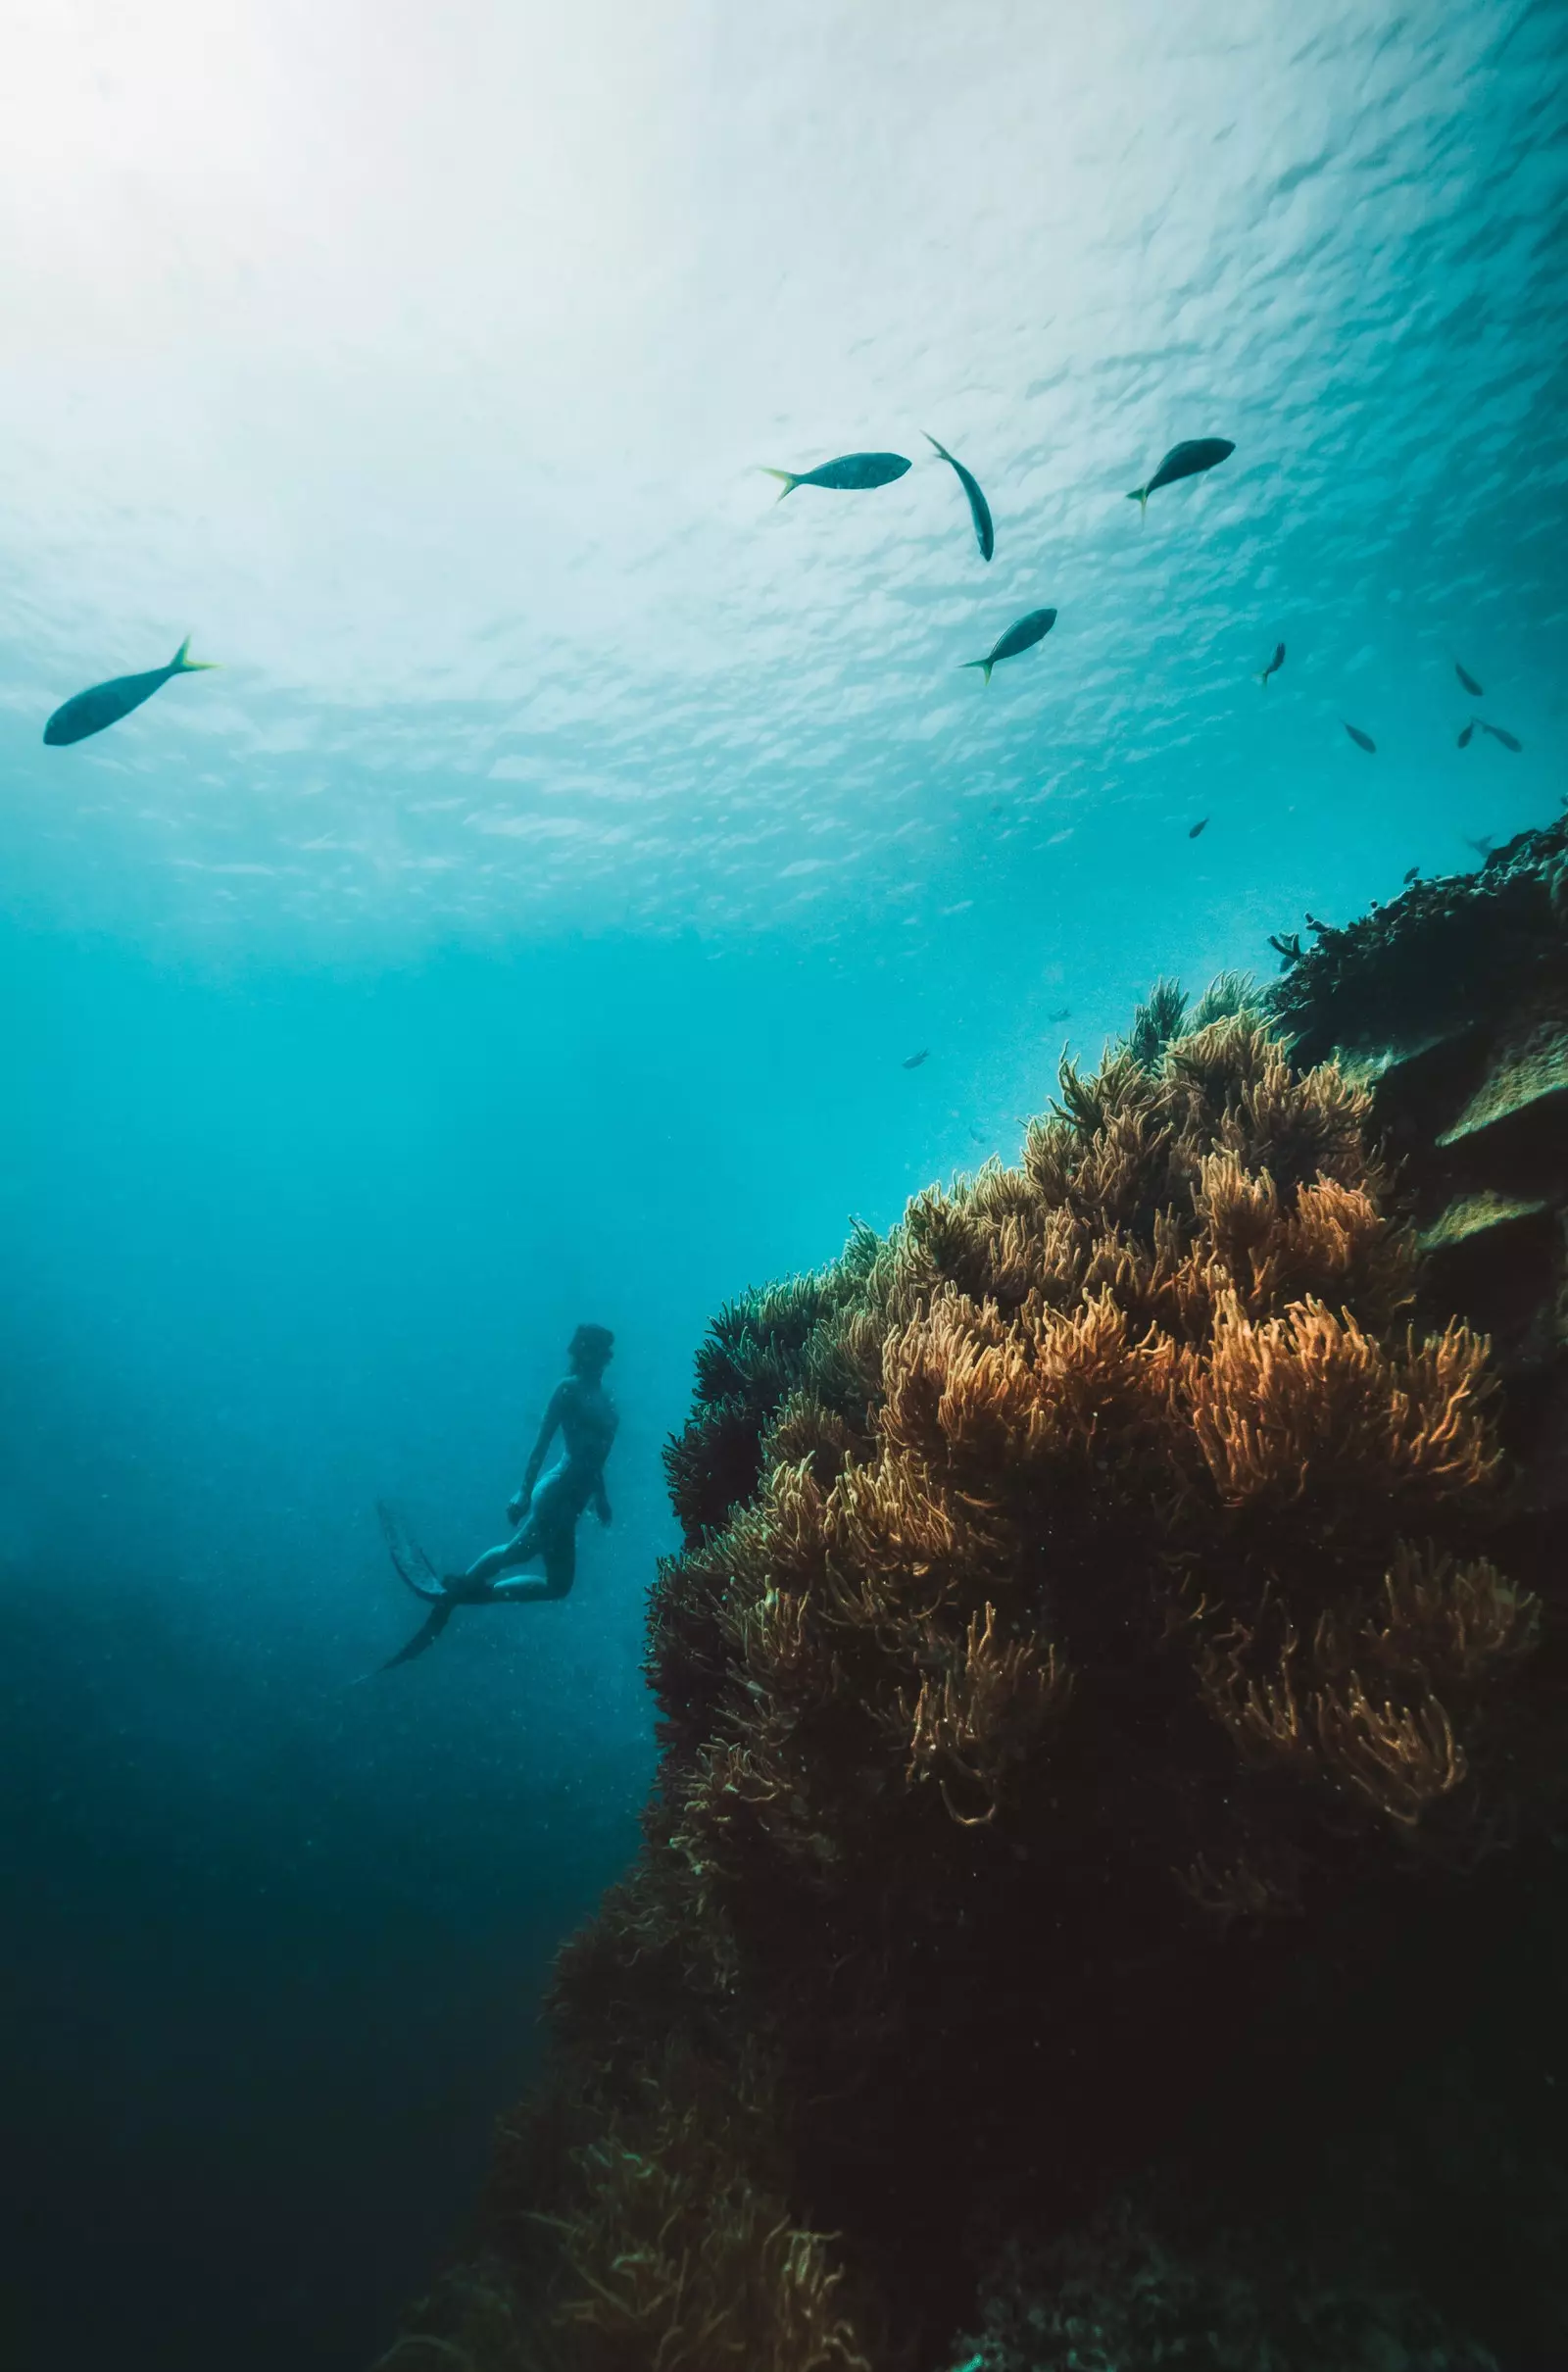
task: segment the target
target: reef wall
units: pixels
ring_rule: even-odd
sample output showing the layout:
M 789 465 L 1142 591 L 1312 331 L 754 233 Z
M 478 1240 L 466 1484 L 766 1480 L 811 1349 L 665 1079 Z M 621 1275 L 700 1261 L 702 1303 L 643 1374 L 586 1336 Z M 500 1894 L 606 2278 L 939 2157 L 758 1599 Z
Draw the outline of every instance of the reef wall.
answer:
M 1303 1062 L 1332 1058 L 1370 1088 L 1373 1117 L 1408 1197 L 1425 1264 L 1423 1291 L 1427 1308 L 1460 1310 L 1492 1339 L 1496 1365 L 1507 1386 L 1509 1445 L 1518 1459 L 1518 1515 L 1568 1520 L 1568 821 L 1567 817 L 1493 851 L 1477 874 L 1414 883 L 1396 902 L 1340 929 L 1317 926 L 1312 947 L 1282 939 L 1287 972 L 1269 995 L 1270 1013 Z
M 1469 882 L 1435 884 L 1289 959 L 1266 1004 L 1228 981 L 1195 1010 L 1162 988 L 1093 1076 L 1067 1067 L 1020 1161 L 920 1195 L 886 1241 L 861 1231 L 829 1269 L 750 1295 L 720 1314 L 699 1354 L 694 1413 L 666 1460 L 686 1542 L 651 1593 L 647 1671 L 660 1709 L 661 1764 L 638 1862 L 560 1956 L 552 2001 L 554 2078 L 507 2129 L 471 2255 L 416 2314 L 386 2363 L 500 2372 L 1129 2372 L 1171 2359 L 1303 2372 L 1401 2364 L 1436 2372 L 1568 2355 L 1568 2154 L 1558 2110 L 1568 1720 L 1561 1547 L 1564 880 L 1562 832 L 1517 842 Z

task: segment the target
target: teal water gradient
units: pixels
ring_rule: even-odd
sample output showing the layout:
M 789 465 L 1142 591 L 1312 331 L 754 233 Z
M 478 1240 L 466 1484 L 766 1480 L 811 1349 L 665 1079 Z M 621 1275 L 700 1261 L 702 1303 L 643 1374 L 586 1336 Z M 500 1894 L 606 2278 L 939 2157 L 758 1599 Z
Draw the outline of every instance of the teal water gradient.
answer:
M 1116 5 L 1077 20 L 1005 0 L 675 8 L 290 10 L 158 0 L 137 20 L 24 8 L 1 102 L 0 779 L 5 1460 L 0 1475 L 1 1866 L 15 1910 L 3 2007 L 15 2053 L 0 2351 L 76 2364 L 272 2366 L 333 2372 L 368 2360 L 466 2212 L 492 2116 L 524 2081 L 547 1952 L 628 1853 L 652 1747 L 637 1672 L 642 1593 L 671 1531 L 658 1464 L 708 1312 L 745 1284 L 833 1254 L 855 1214 L 885 1227 L 916 1185 L 1013 1147 L 1066 1042 L 1094 1054 L 1157 973 L 1270 966 L 1269 932 L 1346 915 L 1557 809 L 1564 774 L 1566 9 L 1556 1 Z M 493 1540 L 569 1331 L 584 1317 L 617 1330 L 614 1528 L 585 1527 L 578 1586 L 565 1606 L 463 1618 L 419 1665 L 354 1687 L 412 1626 L 374 1526 L 374 1498 L 397 1494 L 440 1562 Z M 163 661 L 186 630 L 224 672 L 172 684 L 114 731 L 67 752 L 41 747 L 44 717 L 83 683 Z M 877 494 L 774 496 L 760 469 L 892 445 L 916 467 Z M 1238 450 L 1211 477 L 1126 502 L 1177 438 L 1217 433 Z M 1054 605 L 1055 629 L 986 688 L 959 668 L 1022 611 Z M 989 568 L 929 429 L 976 471 L 997 518 Z M 1454 739 L 1469 711 L 1456 658 L 1524 751 Z

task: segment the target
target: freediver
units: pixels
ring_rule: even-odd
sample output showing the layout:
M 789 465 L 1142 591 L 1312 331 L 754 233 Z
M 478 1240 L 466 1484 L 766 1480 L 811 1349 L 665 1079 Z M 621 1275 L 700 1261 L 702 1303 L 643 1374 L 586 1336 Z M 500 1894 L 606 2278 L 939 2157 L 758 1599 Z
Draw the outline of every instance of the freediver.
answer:
M 380 1668 L 386 1670 L 423 1654 L 442 1633 L 458 1606 L 560 1600 L 569 1593 L 574 1579 L 576 1522 L 590 1504 L 604 1526 L 612 1521 L 603 1472 L 619 1421 L 602 1379 L 614 1348 L 612 1332 L 601 1325 L 579 1324 L 567 1348 L 568 1373 L 552 1394 L 518 1492 L 508 1505 L 508 1519 L 516 1527 L 510 1539 L 484 1552 L 465 1572 L 439 1577 L 391 1506 L 378 1502 L 378 1511 L 395 1569 L 409 1588 L 430 1604 L 430 1613 L 416 1635 Z M 559 1429 L 564 1453 L 542 1474 L 545 1458 Z M 535 1560 L 543 1563 L 543 1578 L 506 1579 Z

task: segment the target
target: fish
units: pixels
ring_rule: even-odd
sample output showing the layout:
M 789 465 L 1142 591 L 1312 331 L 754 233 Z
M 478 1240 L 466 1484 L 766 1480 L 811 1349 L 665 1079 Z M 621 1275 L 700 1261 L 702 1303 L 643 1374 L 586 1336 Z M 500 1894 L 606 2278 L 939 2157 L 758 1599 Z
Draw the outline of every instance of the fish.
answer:
M 985 658 L 961 664 L 964 668 L 983 668 L 985 684 L 989 684 L 994 666 L 1004 660 L 1022 653 L 1041 641 L 1056 621 L 1057 611 L 1053 608 L 1027 613 L 1007 628 Z
M 1224 462 L 1235 450 L 1234 441 L 1212 437 L 1181 442 L 1169 450 L 1149 481 L 1142 487 L 1131 491 L 1127 498 L 1140 501 L 1142 519 L 1146 515 L 1149 496 L 1157 489 L 1189 476 L 1204 472 Z
M 972 1142 L 981 1146 L 987 1145 L 990 1141 L 987 1136 L 970 1126 L 968 1133 Z
M 1455 661 L 1455 672 L 1462 686 L 1471 697 L 1479 698 L 1484 696 L 1483 687 L 1464 667 L 1461 664 Z
M 910 1057 L 904 1060 L 901 1066 L 907 1070 L 913 1070 L 921 1066 L 928 1058 L 930 1049 L 923 1049 Z
M 1376 754 L 1377 745 L 1371 736 L 1355 726 L 1346 722 L 1345 729 L 1351 740 L 1361 749 L 1370 754 Z
M 1469 847 L 1484 861 L 1491 855 L 1494 845 L 1493 835 L 1485 835 L 1478 838 L 1466 838 L 1465 844 Z
M 68 746 L 99 732 L 127 716 L 177 674 L 215 669 L 219 663 L 199 663 L 188 660 L 189 635 L 167 667 L 104 681 L 70 698 L 47 719 L 42 738 L 47 746 Z
M 813 486 L 830 490 L 867 490 L 894 482 L 909 470 L 912 463 L 906 458 L 891 452 L 869 452 L 842 456 L 809 470 L 798 472 L 764 467 L 762 472 L 782 481 L 781 501 L 799 486 Z
M 1189 828 L 1188 834 L 1189 840 L 1194 840 L 1200 835 L 1205 828 L 1209 818 L 1205 816 Z
M 1470 745 L 1477 719 L 1471 718 L 1460 731 L 1457 737 L 1457 747 L 1463 749 Z
M 1421 868 L 1417 865 L 1412 865 L 1403 875 L 1403 883 L 1407 886 L 1413 884 L 1419 877 Z
M 995 545 L 994 525 L 991 513 L 982 489 L 970 471 L 928 432 L 922 432 L 940 457 L 953 468 L 966 495 L 981 556 L 988 563 L 993 557 Z
M 1286 656 L 1286 645 L 1280 641 L 1276 646 L 1272 659 L 1258 674 L 1256 679 L 1265 688 L 1272 674 L 1282 668 Z
M 1515 754 L 1522 754 L 1522 744 L 1510 731 L 1483 721 L 1482 730 L 1497 741 L 1506 749 Z
M 1048 1025 L 1062 1023 L 1071 1016 L 1071 1008 L 1060 1008 L 1047 1015 Z

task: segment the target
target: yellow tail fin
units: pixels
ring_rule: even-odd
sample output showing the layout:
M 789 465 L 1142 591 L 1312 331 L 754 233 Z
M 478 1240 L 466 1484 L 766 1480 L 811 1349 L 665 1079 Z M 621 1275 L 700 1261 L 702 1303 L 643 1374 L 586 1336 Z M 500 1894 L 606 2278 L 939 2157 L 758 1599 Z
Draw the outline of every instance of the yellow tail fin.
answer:
M 760 466 L 764 473 L 782 481 L 782 490 L 778 500 L 782 501 L 801 482 L 798 475 L 789 471 L 770 468 L 766 466 Z
M 187 635 L 171 664 L 171 672 L 210 671 L 220 667 L 220 663 L 203 663 L 189 661 L 188 653 L 191 636 Z

